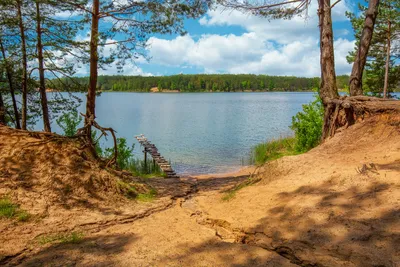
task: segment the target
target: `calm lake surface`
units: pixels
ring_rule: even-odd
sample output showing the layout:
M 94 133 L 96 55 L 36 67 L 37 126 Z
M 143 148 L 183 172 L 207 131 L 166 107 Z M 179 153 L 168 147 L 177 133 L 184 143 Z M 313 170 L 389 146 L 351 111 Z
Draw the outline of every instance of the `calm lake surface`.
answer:
M 161 154 L 172 162 L 177 172 L 181 174 L 194 174 L 233 171 L 248 163 L 248 156 L 251 147 L 261 142 L 292 134 L 289 128 L 293 116 L 302 109 L 302 105 L 308 103 L 313 100 L 313 93 L 283 92 L 248 93 L 182 93 L 178 94 L 166 93 L 162 94 L 109 92 L 97 96 L 96 111 L 99 124 L 105 127 L 113 127 L 117 132 L 118 136 L 127 138 L 129 144 L 135 143 L 135 156 L 143 157 L 140 147 L 134 138 L 135 135 L 143 134 L 158 147 Z M 85 103 L 85 94 L 77 94 L 83 101 L 79 110 L 84 111 Z M 111 138 L 103 142 L 102 146 L 111 146 Z M 60 133 L 60 128 L 53 122 L 53 130 Z M 39 130 L 43 128 L 40 121 L 35 128 Z

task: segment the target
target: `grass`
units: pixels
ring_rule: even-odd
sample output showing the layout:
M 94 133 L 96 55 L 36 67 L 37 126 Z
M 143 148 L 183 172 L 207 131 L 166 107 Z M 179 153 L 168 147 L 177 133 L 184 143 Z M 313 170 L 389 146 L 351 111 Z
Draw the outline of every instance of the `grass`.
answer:
M 236 186 L 229 190 L 225 192 L 221 199 L 224 201 L 229 201 L 235 197 L 237 192 L 242 189 L 248 186 L 252 185 L 256 183 L 261 179 L 257 178 L 254 178 L 250 176 L 248 179 L 236 185 Z
M 150 202 L 154 200 L 157 194 L 156 190 L 152 188 L 145 193 L 138 193 L 136 188 L 132 185 L 121 180 L 117 180 L 117 185 L 124 194 L 127 197 L 131 199 L 135 199 L 142 202 Z
M 225 201 L 229 201 L 235 197 L 236 196 L 236 192 L 239 190 L 231 190 L 233 191 L 229 191 L 223 194 L 225 195 L 222 196 L 222 200 Z
M 275 160 L 280 158 L 284 156 L 295 155 L 300 153 L 295 149 L 296 143 L 296 137 L 286 137 L 259 144 L 253 147 L 251 151 L 250 163 L 259 166 L 269 161 Z M 224 201 L 229 201 L 235 197 L 237 192 L 243 188 L 253 184 L 258 181 L 251 177 L 249 179 L 239 184 L 233 188 L 225 192 L 221 199 Z
M 0 218 L 4 218 L 11 219 L 15 218 L 16 219 L 23 222 L 28 221 L 30 217 L 30 215 L 27 211 L 20 209 L 19 205 L 13 203 L 8 197 L 4 197 L 0 199 Z
M 133 158 L 131 158 L 128 163 L 125 169 L 133 173 L 135 176 L 143 178 L 145 178 L 166 177 L 166 174 L 162 172 L 159 166 L 157 165 L 153 165 L 152 160 L 150 159 L 148 160 L 146 164 L 145 164 L 144 160 L 137 159 Z
M 150 189 L 149 192 L 145 193 L 139 193 L 136 198 L 138 201 L 145 202 L 150 202 L 154 200 L 157 194 L 156 190 L 154 189 Z
M 121 190 L 126 197 L 131 199 L 136 198 L 138 194 L 136 188 L 128 183 L 125 182 L 121 180 L 118 180 L 117 183 L 118 188 Z
M 80 243 L 83 239 L 84 235 L 82 233 L 78 232 L 72 232 L 68 233 L 65 233 L 52 235 L 42 236 L 38 239 L 39 244 L 44 245 L 49 243 L 53 243 L 57 242 L 58 243 L 69 244 L 73 244 Z
M 261 165 L 268 161 L 275 160 L 280 158 L 284 156 L 295 155 L 300 153 L 295 150 L 296 138 L 292 137 L 284 137 L 286 138 L 281 138 L 267 142 L 259 144 L 253 147 L 251 152 L 250 163 L 257 165 Z

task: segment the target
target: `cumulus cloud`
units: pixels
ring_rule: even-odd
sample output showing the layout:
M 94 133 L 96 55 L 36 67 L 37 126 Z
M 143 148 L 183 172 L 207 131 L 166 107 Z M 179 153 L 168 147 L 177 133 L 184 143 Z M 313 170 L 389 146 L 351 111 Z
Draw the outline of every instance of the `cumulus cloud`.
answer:
M 319 76 L 320 72 L 319 59 L 319 38 L 317 10 L 316 0 L 312 2 L 307 15 L 299 16 L 289 20 L 274 20 L 270 21 L 237 11 L 229 11 L 219 8 L 208 11 L 207 15 L 199 19 L 199 24 L 205 27 L 241 26 L 246 32 L 239 35 L 230 34 L 226 35 L 208 34 L 195 38 L 190 35 L 176 37 L 175 39 L 169 40 L 153 37 L 149 39 L 149 53 L 154 63 L 182 68 L 192 66 L 203 68 L 205 73 L 246 73 L 280 75 L 313 76 Z M 335 42 L 336 67 L 338 74 L 350 73 L 351 67 L 346 60 L 347 53 L 354 49 L 354 42 L 340 37 Z M 350 9 L 343 0 L 333 8 L 333 21 L 346 21 L 345 11 Z M 343 33 L 343 29 L 338 29 Z
M 153 76 L 152 73 L 143 71 L 143 69 L 136 64 L 147 62 L 143 57 L 140 57 L 134 60 L 126 60 L 125 64 L 122 67 L 122 69 L 118 68 L 116 60 L 110 64 L 101 66 L 98 71 L 99 75 L 132 75 L 149 76 Z M 76 76 L 89 76 L 89 64 L 78 61 L 75 56 L 76 55 L 87 58 L 90 55 L 84 55 L 81 50 L 73 49 L 71 54 L 69 53 L 65 55 L 62 54 L 61 51 L 53 51 L 54 54 L 59 57 L 59 58 L 50 62 L 45 62 L 45 64 L 49 64 L 53 63 L 57 66 L 62 67 L 69 64 L 74 64 L 74 70 Z M 112 39 L 107 39 L 105 42 L 110 44 L 103 47 L 99 47 L 100 53 L 105 57 L 109 57 L 117 48 L 116 40 Z M 86 35 L 76 37 L 76 41 L 86 42 L 90 40 L 90 36 L 88 32 Z
M 318 41 L 316 38 L 310 37 L 301 41 L 294 41 L 286 44 L 278 45 L 263 38 L 254 33 L 245 33 L 241 35 L 203 35 L 196 41 L 189 35 L 177 37 L 176 39 L 170 40 L 160 39 L 153 36 L 149 41 L 150 47 L 149 51 L 153 62 L 169 66 L 191 66 L 202 67 L 206 73 L 235 73 L 233 74 L 246 73 L 280 75 L 291 75 L 312 77 L 313 76 L 318 76 L 320 71 L 319 64 L 319 52 Z M 350 67 L 345 58 L 348 52 L 352 50 L 354 46 L 354 42 L 343 39 L 339 39 L 335 41 L 336 63 L 336 67 L 339 74 L 347 73 L 350 71 Z

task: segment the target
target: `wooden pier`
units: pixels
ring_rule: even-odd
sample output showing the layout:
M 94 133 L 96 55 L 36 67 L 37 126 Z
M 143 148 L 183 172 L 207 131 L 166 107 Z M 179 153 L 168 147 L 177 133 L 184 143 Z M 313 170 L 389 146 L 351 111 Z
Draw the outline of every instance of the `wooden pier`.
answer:
M 161 155 L 158 151 L 157 147 L 153 144 L 142 134 L 134 137 L 138 140 L 138 141 L 144 148 L 143 153 L 144 151 L 144 159 L 147 164 L 147 153 L 149 153 L 153 159 L 154 164 L 157 164 L 160 168 L 166 175 L 167 178 L 179 178 L 179 177 L 172 168 L 169 162 L 163 157 Z

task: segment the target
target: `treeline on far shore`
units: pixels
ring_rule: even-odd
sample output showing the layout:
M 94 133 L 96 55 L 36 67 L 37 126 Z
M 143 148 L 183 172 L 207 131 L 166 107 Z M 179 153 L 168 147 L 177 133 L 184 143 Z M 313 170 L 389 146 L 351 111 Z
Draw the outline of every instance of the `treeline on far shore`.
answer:
M 122 75 L 108 76 L 98 76 L 98 90 L 105 91 L 123 91 L 146 92 L 157 90 L 171 90 L 183 92 L 229 92 L 252 91 L 310 91 L 319 88 L 320 78 L 309 78 L 289 76 L 274 76 L 262 75 L 240 74 L 236 75 L 232 74 L 201 74 L 189 75 L 179 74 L 181 75 L 163 76 L 126 76 Z M 51 89 L 63 91 L 76 91 L 85 90 L 89 81 L 89 77 L 79 77 L 79 78 L 56 80 L 51 81 L 53 85 Z M 339 89 L 344 89 L 348 86 L 349 79 L 348 75 L 337 76 L 337 84 Z

